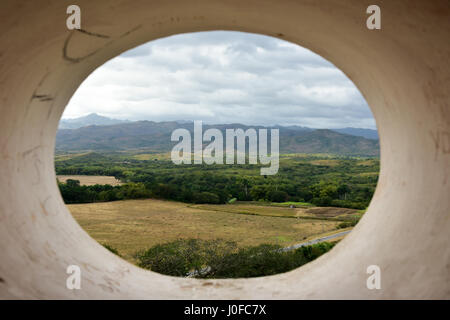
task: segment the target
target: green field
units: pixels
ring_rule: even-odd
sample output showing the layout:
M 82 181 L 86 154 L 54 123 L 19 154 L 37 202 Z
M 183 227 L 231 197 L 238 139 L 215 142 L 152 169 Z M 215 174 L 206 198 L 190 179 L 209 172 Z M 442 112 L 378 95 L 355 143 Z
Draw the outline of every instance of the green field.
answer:
M 378 179 L 379 167 L 379 158 L 346 157 L 329 155 L 286 154 L 281 156 L 279 169 L 277 175 L 260 175 L 261 165 L 240 164 L 236 165 L 174 165 L 166 153 L 161 153 L 135 150 L 105 153 L 74 153 L 58 154 L 55 160 L 56 175 L 83 176 L 108 176 L 119 180 L 123 185 L 112 188 L 91 186 L 87 189 L 80 180 L 80 187 L 75 183 L 60 185 L 61 192 L 66 203 L 82 203 L 144 198 L 156 198 L 191 203 L 225 204 L 231 200 L 273 202 L 283 204 L 324 206 L 363 209 L 367 207 L 373 194 Z M 98 184 L 106 184 L 100 178 Z

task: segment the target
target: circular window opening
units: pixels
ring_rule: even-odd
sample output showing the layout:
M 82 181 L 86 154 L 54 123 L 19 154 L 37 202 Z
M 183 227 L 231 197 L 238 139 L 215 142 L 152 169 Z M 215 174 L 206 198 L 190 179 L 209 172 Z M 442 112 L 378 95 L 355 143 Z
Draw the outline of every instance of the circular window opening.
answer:
M 72 98 L 61 120 L 56 140 L 55 167 L 61 194 L 74 218 L 92 237 L 114 253 L 141 267 L 164 274 L 183 277 L 212 278 L 257 277 L 289 271 L 313 260 L 328 251 L 352 230 L 367 209 L 376 186 L 379 170 L 379 142 L 374 120 L 368 105 L 352 82 L 334 65 L 308 50 L 288 42 L 267 36 L 238 32 L 213 31 L 178 35 L 153 41 L 128 51 L 106 63 L 87 78 Z

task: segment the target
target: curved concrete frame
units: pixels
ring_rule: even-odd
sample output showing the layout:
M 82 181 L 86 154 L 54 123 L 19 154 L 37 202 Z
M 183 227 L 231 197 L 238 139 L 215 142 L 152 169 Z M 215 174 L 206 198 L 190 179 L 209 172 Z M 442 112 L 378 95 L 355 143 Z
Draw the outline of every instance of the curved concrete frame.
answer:
M 70 31 L 65 28 L 66 10 L 71 1 L 53 0 L 43 1 L 3 0 L 0 5 L 0 155 L 0 298 L 143 298 L 157 299 L 174 298 L 278 299 L 329 298 L 450 298 L 450 250 L 448 245 L 450 228 L 450 40 L 450 10 L 448 1 L 377 1 L 382 13 L 382 29 L 370 31 L 365 25 L 368 1 L 218 0 L 158 0 L 148 1 L 140 0 L 76 1 L 82 11 L 82 31 Z M 381 171 L 378 186 L 368 212 L 352 233 L 328 254 L 303 267 L 285 274 L 262 278 L 206 281 L 168 277 L 137 268 L 108 252 L 82 230 L 69 213 L 58 192 L 53 163 L 55 132 L 64 107 L 78 86 L 95 68 L 124 51 L 153 39 L 178 33 L 217 29 L 253 32 L 282 38 L 311 49 L 332 62 L 349 76 L 358 87 L 371 107 L 377 121 L 381 142 Z M 66 290 L 66 267 L 73 264 L 80 265 L 82 272 L 81 290 Z M 381 268 L 381 290 L 368 290 L 366 268 L 374 264 Z

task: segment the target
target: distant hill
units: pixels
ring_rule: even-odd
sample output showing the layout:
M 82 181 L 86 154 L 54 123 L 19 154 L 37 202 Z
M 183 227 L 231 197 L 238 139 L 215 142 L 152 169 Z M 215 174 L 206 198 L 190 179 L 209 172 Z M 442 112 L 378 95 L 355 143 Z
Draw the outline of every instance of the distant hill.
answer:
M 59 124 L 59 129 L 75 129 L 87 126 L 94 125 L 100 126 L 117 124 L 121 123 L 130 122 L 127 120 L 122 120 L 112 119 L 107 117 L 101 116 L 95 113 L 90 114 L 82 117 L 71 119 L 62 119 Z
M 330 129 L 332 130 L 339 133 L 347 134 L 351 135 L 365 137 L 363 138 L 377 140 L 379 139 L 377 130 L 358 128 L 346 127 L 348 128 L 334 129 Z
M 176 121 L 166 122 L 137 121 L 108 125 L 95 125 L 72 129 L 59 129 L 56 138 L 56 149 L 62 151 L 85 151 L 89 150 L 100 151 L 116 151 L 138 149 L 145 149 L 160 152 L 170 151 L 176 143 L 170 140 L 172 132 L 178 128 L 186 128 L 193 133 L 193 123 Z M 213 127 L 221 130 L 225 138 L 225 130 L 241 128 L 245 130 L 251 128 L 259 129 L 264 128 L 278 128 L 280 132 L 280 153 L 328 153 L 359 156 L 379 156 L 379 144 L 377 140 L 369 139 L 359 136 L 340 133 L 334 130 L 322 129 L 314 129 L 295 126 L 288 127 L 278 126 L 269 127 L 257 126 L 248 126 L 241 124 L 220 124 L 218 125 L 203 125 L 203 131 Z
M 328 129 L 318 129 L 302 133 L 304 134 L 293 134 L 284 130 L 280 129 L 280 153 L 326 153 L 346 155 L 377 156 L 379 155 L 379 144 L 377 140 L 373 140 L 362 137 L 339 133 Z

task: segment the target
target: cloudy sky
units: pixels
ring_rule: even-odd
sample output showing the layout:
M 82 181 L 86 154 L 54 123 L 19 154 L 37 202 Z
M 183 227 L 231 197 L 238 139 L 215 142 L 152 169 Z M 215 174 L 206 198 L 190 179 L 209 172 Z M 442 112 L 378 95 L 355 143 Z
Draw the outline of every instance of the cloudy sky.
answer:
M 64 113 L 63 118 L 74 118 L 94 112 L 106 116 L 118 119 L 163 121 L 170 120 L 202 120 L 206 123 L 242 123 L 252 125 L 297 125 L 319 128 L 359 127 L 375 129 L 375 123 L 369 107 L 356 87 L 339 69 L 319 56 L 306 49 L 284 41 L 266 36 L 237 32 L 215 31 L 178 35 L 150 42 L 124 53 L 101 66 L 86 79 L 72 98 Z

